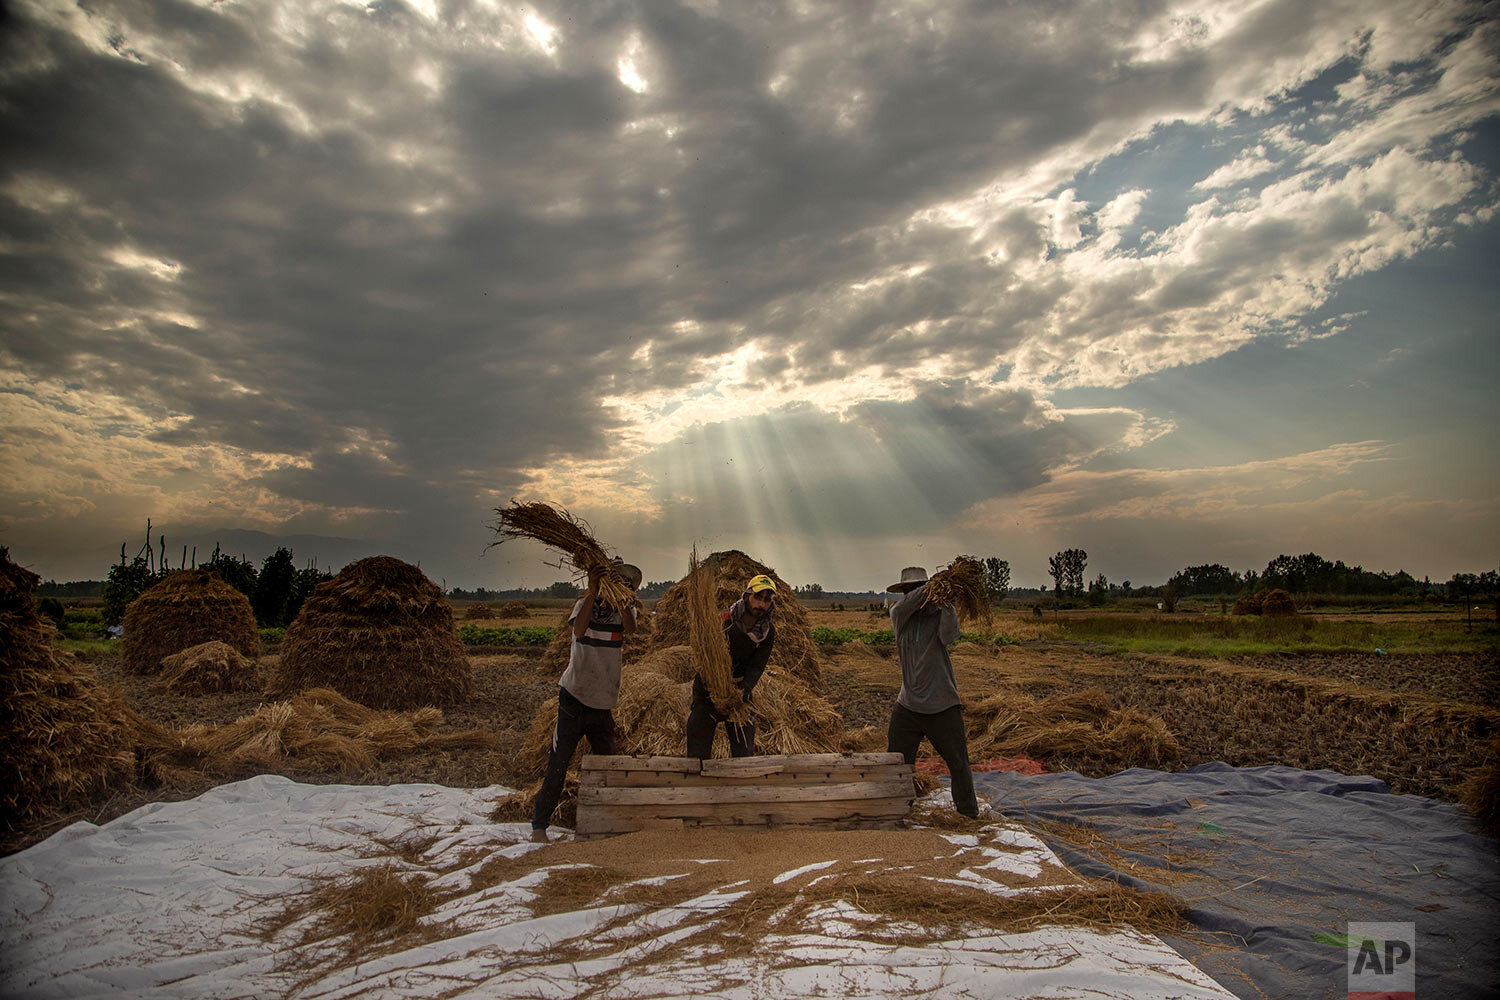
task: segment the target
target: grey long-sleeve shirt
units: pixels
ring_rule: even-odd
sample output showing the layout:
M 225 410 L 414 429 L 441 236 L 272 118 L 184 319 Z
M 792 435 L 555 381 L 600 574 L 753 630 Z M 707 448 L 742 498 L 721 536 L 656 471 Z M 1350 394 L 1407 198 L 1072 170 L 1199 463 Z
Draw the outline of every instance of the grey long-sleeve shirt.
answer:
M 947 648 L 959 637 L 959 622 L 952 606 L 922 606 L 927 587 L 923 585 L 909 592 L 891 608 L 891 617 L 896 638 L 902 674 L 902 686 L 897 699 L 899 704 L 911 711 L 926 714 L 941 712 L 961 702 Z

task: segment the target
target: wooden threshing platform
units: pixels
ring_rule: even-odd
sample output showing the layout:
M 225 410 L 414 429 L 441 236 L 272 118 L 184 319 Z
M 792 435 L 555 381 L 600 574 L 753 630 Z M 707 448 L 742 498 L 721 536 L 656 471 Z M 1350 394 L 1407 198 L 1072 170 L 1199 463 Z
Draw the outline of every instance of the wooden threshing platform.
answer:
M 650 829 L 679 829 L 687 827 L 750 827 L 809 826 L 838 829 L 890 829 L 899 827 L 914 797 L 913 769 L 896 753 L 828 753 L 708 759 L 650 756 L 585 756 L 581 761 L 576 833 L 582 839 Z

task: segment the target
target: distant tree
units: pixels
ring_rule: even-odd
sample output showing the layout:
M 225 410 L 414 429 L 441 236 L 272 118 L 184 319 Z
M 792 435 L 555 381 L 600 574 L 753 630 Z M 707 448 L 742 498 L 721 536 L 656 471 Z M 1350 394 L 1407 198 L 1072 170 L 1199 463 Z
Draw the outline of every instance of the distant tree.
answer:
M 258 624 L 264 628 L 284 627 L 288 621 L 288 609 L 297 573 L 293 559 L 293 552 L 285 547 L 280 547 L 264 559 L 257 577 L 251 604 Z
M 1054 578 L 1054 594 L 1059 597 L 1068 596 L 1081 596 L 1084 591 L 1083 577 L 1088 553 L 1080 549 L 1067 549 L 1049 558 L 1049 574 Z
M 1065 552 L 1059 551 L 1049 558 L 1049 574 L 1054 582 L 1053 591 L 1055 596 L 1059 598 L 1063 596 L 1068 580 L 1068 571 Z
M 226 583 L 253 599 L 256 587 L 256 570 L 253 564 L 242 555 L 237 558 L 230 557 L 216 544 L 215 549 L 209 560 L 198 564 L 198 568 L 205 569 L 215 573 Z
M 1227 567 L 1220 564 L 1208 564 L 1199 566 L 1190 566 L 1176 573 L 1169 581 L 1182 596 L 1238 593 L 1242 582 L 1239 576 Z
M 983 559 L 985 585 L 994 604 L 1004 599 L 1009 589 L 1010 583 L 1010 567 L 1008 561 L 993 556 Z
M 664 595 L 669 588 L 673 585 L 674 581 L 653 581 L 645 584 L 637 590 L 637 595 L 643 599 L 650 598 L 658 598 Z
M 300 570 L 297 570 L 294 576 L 285 613 L 285 620 L 288 625 L 295 620 L 301 608 L 320 583 L 333 578 L 333 574 L 325 570 L 320 570 L 312 563 Z
M 581 594 L 581 590 L 570 581 L 556 581 L 546 588 L 545 595 L 549 597 L 560 598 L 578 598 Z
M 161 575 L 153 571 L 145 558 L 138 556 L 128 563 L 123 561 L 111 567 L 102 588 L 103 606 L 103 620 L 106 625 L 117 625 L 121 623 L 127 606 L 147 589 L 158 581 Z
M 1103 605 L 1109 597 L 1109 584 L 1104 574 L 1100 573 L 1089 585 L 1089 600 L 1092 605 Z
M 824 589 L 820 583 L 810 583 L 802 586 L 794 588 L 795 593 L 801 597 L 814 599 L 821 598 L 824 593 Z

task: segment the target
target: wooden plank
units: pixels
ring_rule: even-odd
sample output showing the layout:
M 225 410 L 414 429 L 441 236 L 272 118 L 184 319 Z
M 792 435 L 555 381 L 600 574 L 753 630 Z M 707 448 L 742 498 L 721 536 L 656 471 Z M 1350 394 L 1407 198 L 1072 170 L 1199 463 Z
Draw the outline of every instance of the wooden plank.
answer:
M 576 831 L 581 835 L 631 832 L 665 820 L 680 820 L 685 827 L 752 827 L 812 825 L 825 828 L 843 824 L 873 822 L 897 822 L 909 812 L 911 798 L 908 794 L 879 799 L 762 803 L 682 803 L 665 806 L 639 806 L 611 804 L 579 805 Z
M 701 762 L 700 773 L 705 776 L 734 778 L 739 777 L 749 778 L 766 776 L 782 772 L 785 768 L 785 764 L 772 757 L 751 756 L 750 757 L 725 759 L 706 759 Z
M 795 785 L 717 785 L 709 787 L 682 786 L 654 788 L 646 787 L 580 786 L 578 802 L 662 806 L 684 803 L 756 802 L 764 803 L 879 798 L 912 793 L 913 787 L 910 780 L 892 778 L 883 780 L 799 786 Z
M 915 769 L 911 766 L 902 764 L 857 768 L 836 767 L 814 771 L 783 771 L 756 777 L 732 776 L 710 777 L 674 772 L 622 771 L 580 772 L 580 783 L 601 784 L 616 787 L 672 787 L 686 785 L 698 787 L 707 784 L 734 783 L 744 777 L 743 784 L 790 785 L 830 784 L 893 778 L 912 779 Z
M 690 773 L 698 773 L 701 764 L 700 759 L 685 757 L 608 755 L 585 755 L 580 761 L 580 770 L 627 771 L 656 771 Z

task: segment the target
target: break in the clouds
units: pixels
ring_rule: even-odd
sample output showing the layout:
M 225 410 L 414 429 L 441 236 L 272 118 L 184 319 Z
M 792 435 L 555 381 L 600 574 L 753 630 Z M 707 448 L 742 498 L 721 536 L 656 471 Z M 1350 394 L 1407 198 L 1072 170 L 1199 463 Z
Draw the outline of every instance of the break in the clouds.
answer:
M 1284 365 L 1315 357 L 1339 385 L 1377 353 L 1411 377 L 1406 398 L 1462 408 L 1492 424 L 1495 404 L 1400 351 L 1493 339 L 1494 293 L 1473 278 L 1435 288 L 1426 261 L 1494 252 L 1498 32 L 1488 3 L 1347 2 L 800 5 L 464 2 L 19 2 L 0 26 L 0 507 L 4 542 L 47 575 L 98 575 L 112 545 L 151 518 L 183 535 L 235 528 L 352 538 L 415 556 L 453 583 L 545 582 L 553 570 L 480 555 L 488 510 L 518 494 L 566 501 L 664 577 L 697 540 L 753 548 L 789 576 L 856 588 L 917 550 L 931 564 L 962 550 L 1016 556 L 1018 582 L 1040 582 L 1047 553 L 1095 530 L 1094 551 L 1121 553 L 1112 575 L 1158 576 L 1188 562 L 1268 559 L 1317 502 L 1322 524 L 1367 523 L 1334 557 L 1437 573 L 1496 559 L 1500 537 L 1473 516 L 1384 552 L 1378 545 L 1449 503 L 1496 520 L 1495 466 L 1423 464 L 1423 482 L 1397 482 L 1439 424 L 1395 416 L 1334 435 L 1338 392 L 1307 393 L 1291 405 L 1327 438 L 1298 446 L 1249 424 L 1217 430 L 1237 463 L 1187 465 L 1173 455 L 1214 449 L 1214 401 L 1242 389 L 1224 372 L 1247 345 L 1287 344 Z M 1431 305 L 1424 328 L 1393 334 L 1363 301 L 1390 284 Z M 1396 474 L 1310 458 L 1372 453 Z M 1162 399 L 1140 389 L 1185 372 L 1190 388 Z M 1173 498 L 1172 531 L 1140 519 Z

